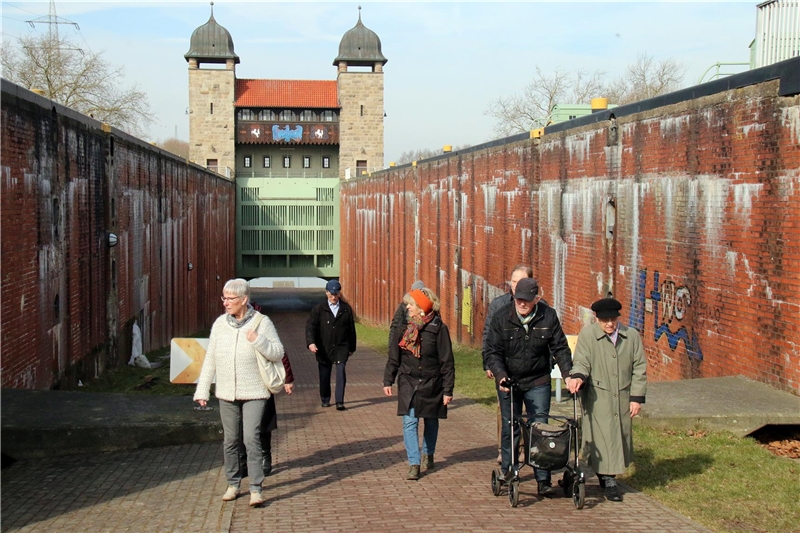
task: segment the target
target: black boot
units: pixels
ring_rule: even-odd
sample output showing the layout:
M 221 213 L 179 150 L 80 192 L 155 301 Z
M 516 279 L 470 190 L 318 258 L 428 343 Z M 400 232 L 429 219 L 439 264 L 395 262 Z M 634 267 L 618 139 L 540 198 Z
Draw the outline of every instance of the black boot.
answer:
M 603 484 L 606 499 L 610 501 L 617 502 L 622 502 L 622 495 L 620 494 L 618 486 L 613 476 L 602 476 Z
M 551 481 L 538 481 L 538 495 L 549 498 L 555 496 L 555 490 L 552 486 Z

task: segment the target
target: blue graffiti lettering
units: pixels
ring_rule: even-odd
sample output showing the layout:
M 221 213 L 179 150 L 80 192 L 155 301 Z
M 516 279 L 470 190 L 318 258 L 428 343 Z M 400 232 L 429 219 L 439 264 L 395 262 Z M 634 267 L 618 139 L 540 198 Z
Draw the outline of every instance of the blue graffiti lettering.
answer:
M 682 319 L 685 311 L 684 305 L 689 305 L 691 301 L 688 296 L 688 289 L 682 287 L 676 291 L 672 282 L 663 284 L 670 298 L 665 298 L 664 291 L 659 291 L 659 282 L 660 272 L 654 271 L 654 290 L 651 291 L 650 296 L 654 303 L 653 307 L 654 315 L 654 340 L 657 341 L 666 334 L 668 344 L 673 351 L 682 339 L 689 357 L 702 361 L 703 357 L 697 338 L 694 333 L 689 337 L 686 327 L 682 325 L 675 333 L 669 329 L 669 324 L 673 318 Z M 663 304 L 665 311 L 663 318 L 663 322 L 659 323 L 659 301 Z M 676 294 L 681 300 L 680 305 L 675 306 L 675 298 Z M 676 306 L 679 311 L 675 313 Z
M 632 299 L 630 304 L 629 321 L 628 326 L 637 330 L 640 334 L 644 334 L 645 316 L 645 296 L 647 273 L 647 269 L 639 270 L 637 280 L 635 285 Z
M 680 287 L 676 288 L 674 282 L 666 282 L 660 286 L 660 273 L 656 270 L 653 274 L 654 282 L 654 289 L 650 292 L 649 297 L 652 302 L 652 311 L 654 315 L 654 339 L 657 343 L 662 336 L 666 336 L 670 349 L 675 350 L 682 340 L 686 348 L 688 357 L 699 361 L 703 361 L 703 354 L 696 335 L 694 331 L 690 336 L 686 327 L 682 326 L 676 331 L 672 331 L 669 326 L 673 320 L 682 321 L 692 301 L 688 287 Z M 646 301 L 647 270 L 642 268 L 639 272 L 634 286 L 628 322 L 629 327 L 637 329 L 640 333 L 644 333 L 645 323 Z M 664 309 L 661 319 L 659 315 L 659 309 Z

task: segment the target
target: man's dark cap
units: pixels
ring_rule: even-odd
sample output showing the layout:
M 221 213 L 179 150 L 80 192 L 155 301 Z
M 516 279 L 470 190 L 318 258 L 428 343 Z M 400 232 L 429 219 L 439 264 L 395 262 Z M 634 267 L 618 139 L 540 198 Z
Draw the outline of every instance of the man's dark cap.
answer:
M 341 291 L 341 285 L 339 281 L 334 279 L 327 282 L 326 287 L 326 291 L 330 292 L 331 294 L 336 295 Z
M 591 309 L 595 312 L 597 318 L 615 318 L 620 316 L 620 311 L 622 307 L 621 303 L 615 299 L 611 298 L 604 298 L 595 302 L 591 305 Z
M 539 291 L 538 282 L 533 278 L 523 278 L 517 282 L 514 292 L 514 298 L 530 301 L 534 300 Z

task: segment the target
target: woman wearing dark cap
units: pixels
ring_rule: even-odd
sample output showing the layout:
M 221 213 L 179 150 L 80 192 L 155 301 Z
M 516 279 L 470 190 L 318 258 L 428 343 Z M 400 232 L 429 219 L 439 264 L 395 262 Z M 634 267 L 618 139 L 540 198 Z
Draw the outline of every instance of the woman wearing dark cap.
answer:
M 384 374 L 384 394 L 392 397 L 392 386 L 396 378 L 398 394 L 397 415 L 403 417 L 404 442 L 410 467 L 406 479 L 419 480 L 421 463 L 428 470 L 434 468 L 434 455 L 438 436 L 439 420 L 447 417 L 447 406 L 452 400 L 455 377 L 454 360 L 449 330 L 439 315 L 439 299 L 429 288 L 411 290 L 404 298 L 408 312 L 408 323 L 405 329 L 396 329 L 388 348 L 388 358 Z M 424 419 L 422 458 L 420 452 L 418 429 L 420 418 Z
M 567 386 L 572 394 L 581 389 L 584 414 L 582 425 L 583 442 L 590 466 L 597 474 L 608 501 L 623 501 L 614 476 L 622 474 L 633 460 L 632 418 L 640 412 L 641 404 L 645 403 L 647 362 L 640 337 L 637 331 L 618 322 L 622 303 L 612 298 L 604 298 L 593 303 L 591 307 L 596 316 L 596 322 L 583 328 L 579 335 L 574 354 L 573 366 Z

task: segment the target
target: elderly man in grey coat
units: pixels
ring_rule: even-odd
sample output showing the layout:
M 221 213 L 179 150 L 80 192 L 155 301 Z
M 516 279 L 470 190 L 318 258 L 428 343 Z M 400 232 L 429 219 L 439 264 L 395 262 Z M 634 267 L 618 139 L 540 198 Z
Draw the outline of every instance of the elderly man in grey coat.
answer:
M 582 426 L 583 441 L 589 464 L 596 473 L 609 501 L 620 502 L 622 498 L 614 476 L 623 473 L 633 460 L 632 418 L 638 414 L 645 400 L 647 361 L 638 331 L 619 323 L 621 303 L 613 298 L 604 298 L 593 303 L 591 309 L 596 313 L 596 322 L 583 328 L 579 335 L 573 358 L 573 365 L 570 375 L 573 379 L 566 384 L 572 394 L 581 389 L 584 414 Z

